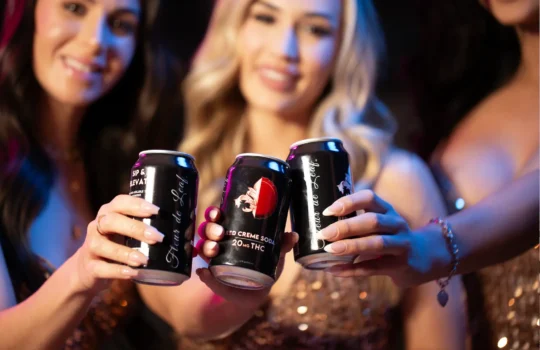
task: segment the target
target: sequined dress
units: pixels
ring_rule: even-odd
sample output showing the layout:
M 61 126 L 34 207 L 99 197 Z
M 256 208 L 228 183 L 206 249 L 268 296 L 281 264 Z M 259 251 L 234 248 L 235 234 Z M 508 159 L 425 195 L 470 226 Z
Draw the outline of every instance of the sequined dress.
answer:
M 352 278 L 337 278 L 327 273 L 302 269 L 296 281 L 287 295 L 270 300 L 266 306 L 256 312 L 253 318 L 240 329 L 225 339 L 203 343 L 183 338 L 179 340 L 178 349 L 216 350 L 227 349 L 339 349 L 369 350 L 394 348 L 392 342 L 399 342 L 398 335 L 400 326 L 396 306 L 399 298 L 398 291 L 389 279 L 381 277 L 368 279 Z
M 515 258 L 503 263 L 483 269 L 473 274 L 467 275 L 463 279 L 468 294 L 469 326 L 474 350 L 495 349 L 540 349 L 540 322 L 539 247 L 537 246 Z M 449 213 L 454 213 L 466 207 L 465 203 L 438 164 L 433 164 L 432 170 L 445 198 Z
M 63 348 L 67 350 L 76 349 L 99 349 L 104 341 L 113 334 L 134 311 L 134 307 L 139 301 L 134 285 L 131 281 L 119 280 L 114 280 L 109 287 L 95 297 L 90 306 L 85 317 L 69 338 L 67 339 Z M 46 279 L 54 270 L 53 266 L 44 259 L 39 259 Z M 23 300 L 29 297 L 31 294 L 24 284 L 18 288 L 19 292 L 18 299 Z

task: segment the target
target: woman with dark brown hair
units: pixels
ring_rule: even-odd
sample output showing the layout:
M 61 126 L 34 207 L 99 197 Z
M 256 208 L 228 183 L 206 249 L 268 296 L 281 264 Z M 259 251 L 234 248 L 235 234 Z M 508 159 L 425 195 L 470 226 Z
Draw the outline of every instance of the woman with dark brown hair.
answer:
M 165 49 L 163 37 L 155 23 L 162 10 L 158 1 L 119 0 L 72 1 L 56 0 L 8 1 L 3 7 L 5 11 L 0 52 L 0 265 L 0 345 L 9 348 L 102 348 L 105 338 L 117 333 L 138 304 L 138 297 L 130 280 L 137 272 L 126 265 L 139 266 L 146 258 L 118 244 L 92 220 L 102 205 L 119 193 L 126 193 L 130 167 L 140 150 L 150 148 L 173 148 L 178 143 L 182 128 L 179 106 L 174 92 L 181 79 L 180 63 Z M 141 200 L 138 207 L 131 207 L 128 214 L 143 216 L 152 214 L 157 208 Z M 143 239 L 151 243 L 161 240 L 162 235 L 148 227 L 149 237 Z M 122 201 L 128 196 L 118 196 L 110 210 L 115 211 L 114 204 Z

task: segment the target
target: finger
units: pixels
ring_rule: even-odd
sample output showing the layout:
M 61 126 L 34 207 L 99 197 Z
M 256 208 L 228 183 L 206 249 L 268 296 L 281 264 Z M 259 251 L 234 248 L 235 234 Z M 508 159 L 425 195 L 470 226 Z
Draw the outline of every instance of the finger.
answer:
M 199 239 L 196 244 L 194 248 L 194 249 L 201 258 L 207 263 L 209 263 L 211 258 L 206 256 L 204 253 L 203 248 L 206 241 L 202 239 Z
M 98 213 L 98 216 L 110 212 L 114 212 L 121 213 L 125 215 L 139 217 L 147 217 L 158 214 L 159 210 L 159 207 L 141 198 L 136 197 L 127 195 L 118 195 L 109 203 L 101 207 Z
M 377 275 L 390 275 L 391 271 L 395 271 L 400 265 L 398 259 L 393 256 L 386 256 L 380 258 L 353 264 L 338 265 L 325 269 L 325 271 L 339 277 L 367 277 Z
M 111 263 L 106 262 L 102 260 L 94 260 L 89 263 L 88 269 L 94 278 L 105 279 L 130 279 L 137 276 L 138 272 L 137 270 L 127 266 Z
M 358 210 L 362 210 L 380 213 L 383 214 L 393 210 L 391 205 L 383 200 L 370 190 L 361 190 L 350 195 L 342 197 L 334 202 L 330 207 L 326 208 L 323 212 L 323 216 L 343 216 L 354 212 Z
M 214 206 L 211 206 L 207 208 L 204 215 L 205 220 L 209 222 L 217 222 L 220 220 L 221 216 L 221 212 L 219 208 Z
M 361 255 L 365 254 L 374 255 L 374 254 L 381 255 L 398 255 L 404 253 L 408 248 L 406 241 L 397 239 L 396 236 L 386 235 L 376 235 L 372 236 L 351 239 L 341 240 L 333 243 L 324 247 L 325 251 L 339 256 L 342 255 Z
M 208 223 L 207 221 L 203 221 L 198 227 L 197 232 L 200 238 L 201 239 L 205 240 L 209 239 L 206 237 L 205 229 L 206 231 L 206 226 Z
M 367 212 L 354 217 L 338 221 L 326 227 L 318 233 L 320 239 L 331 241 L 336 241 L 348 238 L 369 235 L 375 233 L 396 233 L 407 227 L 406 222 L 400 216 L 376 213 L 372 212 Z
M 140 221 L 129 218 L 121 214 L 113 212 L 108 213 L 100 216 L 89 225 L 89 231 L 93 229 L 98 233 L 102 235 L 113 234 L 118 234 L 136 239 L 140 241 L 143 241 L 149 244 L 154 244 L 157 242 L 162 242 L 165 236 L 155 228 Z
M 293 249 L 294 245 L 298 242 L 299 238 L 299 235 L 295 232 L 285 232 L 283 235 L 283 239 L 281 249 L 281 254 L 283 255 L 287 253 Z
M 216 241 L 220 241 L 223 239 L 224 235 L 224 229 L 221 225 L 211 222 L 209 222 L 205 225 L 204 229 L 204 233 L 206 237 L 210 240 Z
M 219 251 L 219 244 L 213 241 L 205 241 L 202 247 L 203 247 L 203 253 L 206 257 L 211 258 L 212 258 L 218 255 Z
M 89 242 L 89 250 L 95 255 L 99 257 L 136 267 L 139 266 L 148 264 L 148 258 L 140 252 L 131 248 L 113 242 L 101 235 L 94 235 Z

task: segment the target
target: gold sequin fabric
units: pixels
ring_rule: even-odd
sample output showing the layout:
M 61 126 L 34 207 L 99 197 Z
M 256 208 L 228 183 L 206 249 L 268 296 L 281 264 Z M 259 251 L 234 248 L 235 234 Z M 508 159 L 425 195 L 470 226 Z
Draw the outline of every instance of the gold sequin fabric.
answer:
M 485 347 L 477 342 L 476 348 L 513 349 L 540 349 L 540 338 L 539 267 L 539 251 L 537 246 L 518 257 L 506 262 L 482 270 L 478 272 L 484 304 L 485 319 L 488 323 L 490 345 Z M 482 315 L 473 315 L 471 319 L 472 336 L 478 336 L 481 330 L 478 326 Z
M 133 306 L 139 301 L 135 286 L 132 281 L 118 280 L 114 280 L 107 289 L 103 290 L 99 295 L 94 298 L 85 317 L 73 333 L 66 341 L 64 346 L 64 350 L 94 349 L 99 349 L 101 342 L 111 335 L 116 328 L 121 325 L 123 320 L 127 319 L 133 310 Z M 39 259 L 47 279 L 54 270 L 53 268 L 45 259 Z M 30 296 L 29 289 L 22 286 L 20 296 L 20 300 L 24 300 Z
M 388 349 L 392 328 L 391 313 L 399 298 L 397 290 L 388 278 L 379 277 L 369 279 L 351 278 L 341 278 L 319 271 L 302 270 L 299 277 L 286 296 L 272 299 L 263 309 L 257 311 L 250 321 L 228 338 L 212 342 L 201 343 L 182 338 L 177 349 L 217 350 L 242 349 L 340 349 L 369 350 Z

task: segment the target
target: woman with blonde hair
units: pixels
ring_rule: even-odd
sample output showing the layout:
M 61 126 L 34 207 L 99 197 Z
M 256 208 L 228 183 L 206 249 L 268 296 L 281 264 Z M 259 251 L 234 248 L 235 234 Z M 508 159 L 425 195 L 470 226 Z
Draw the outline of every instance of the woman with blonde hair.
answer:
M 206 220 L 201 227 L 201 255 L 207 259 L 219 254 L 216 241 L 223 237 L 223 228 L 216 223 L 220 215 L 219 210 L 211 206 L 219 203 L 224 175 L 237 154 L 245 152 L 261 153 L 284 159 L 292 143 L 309 137 L 334 136 L 343 140 L 350 155 L 352 171 L 358 189 L 371 187 L 398 210 L 412 227 L 423 225 L 432 217 L 444 214 L 444 206 L 431 175 L 423 162 L 411 154 L 394 148 L 391 143 L 395 124 L 388 111 L 373 96 L 377 60 L 382 40 L 373 6 L 369 0 L 257 0 L 220 0 L 217 4 L 208 33 L 185 84 L 185 97 L 187 105 L 187 136 L 179 148 L 195 156 L 200 175 L 199 217 Z M 337 278 L 323 271 L 303 270 L 288 252 L 297 237 L 293 232 L 286 235 L 281 261 L 283 268 L 280 278 L 271 289 L 248 291 L 232 288 L 219 283 L 205 267 L 197 269 L 197 276 L 176 288 L 141 287 L 142 294 L 149 307 L 170 323 L 179 335 L 181 348 L 296 348 L 383 349 L 391 347 L 402 324 L 391 317 L 399 305 L 402 312 L 404 341 L 408 349 L 460 349 L 464 347 L 464 314 L 460 300 L 459 278 L 453 279 L 448 289 L 452 297 L 444 309 L 437 302 L 438 287 L 433 283 L 400 292 L 389 279 Z M 359 215 L 367 221 L 378 217 L 372 213 Z

